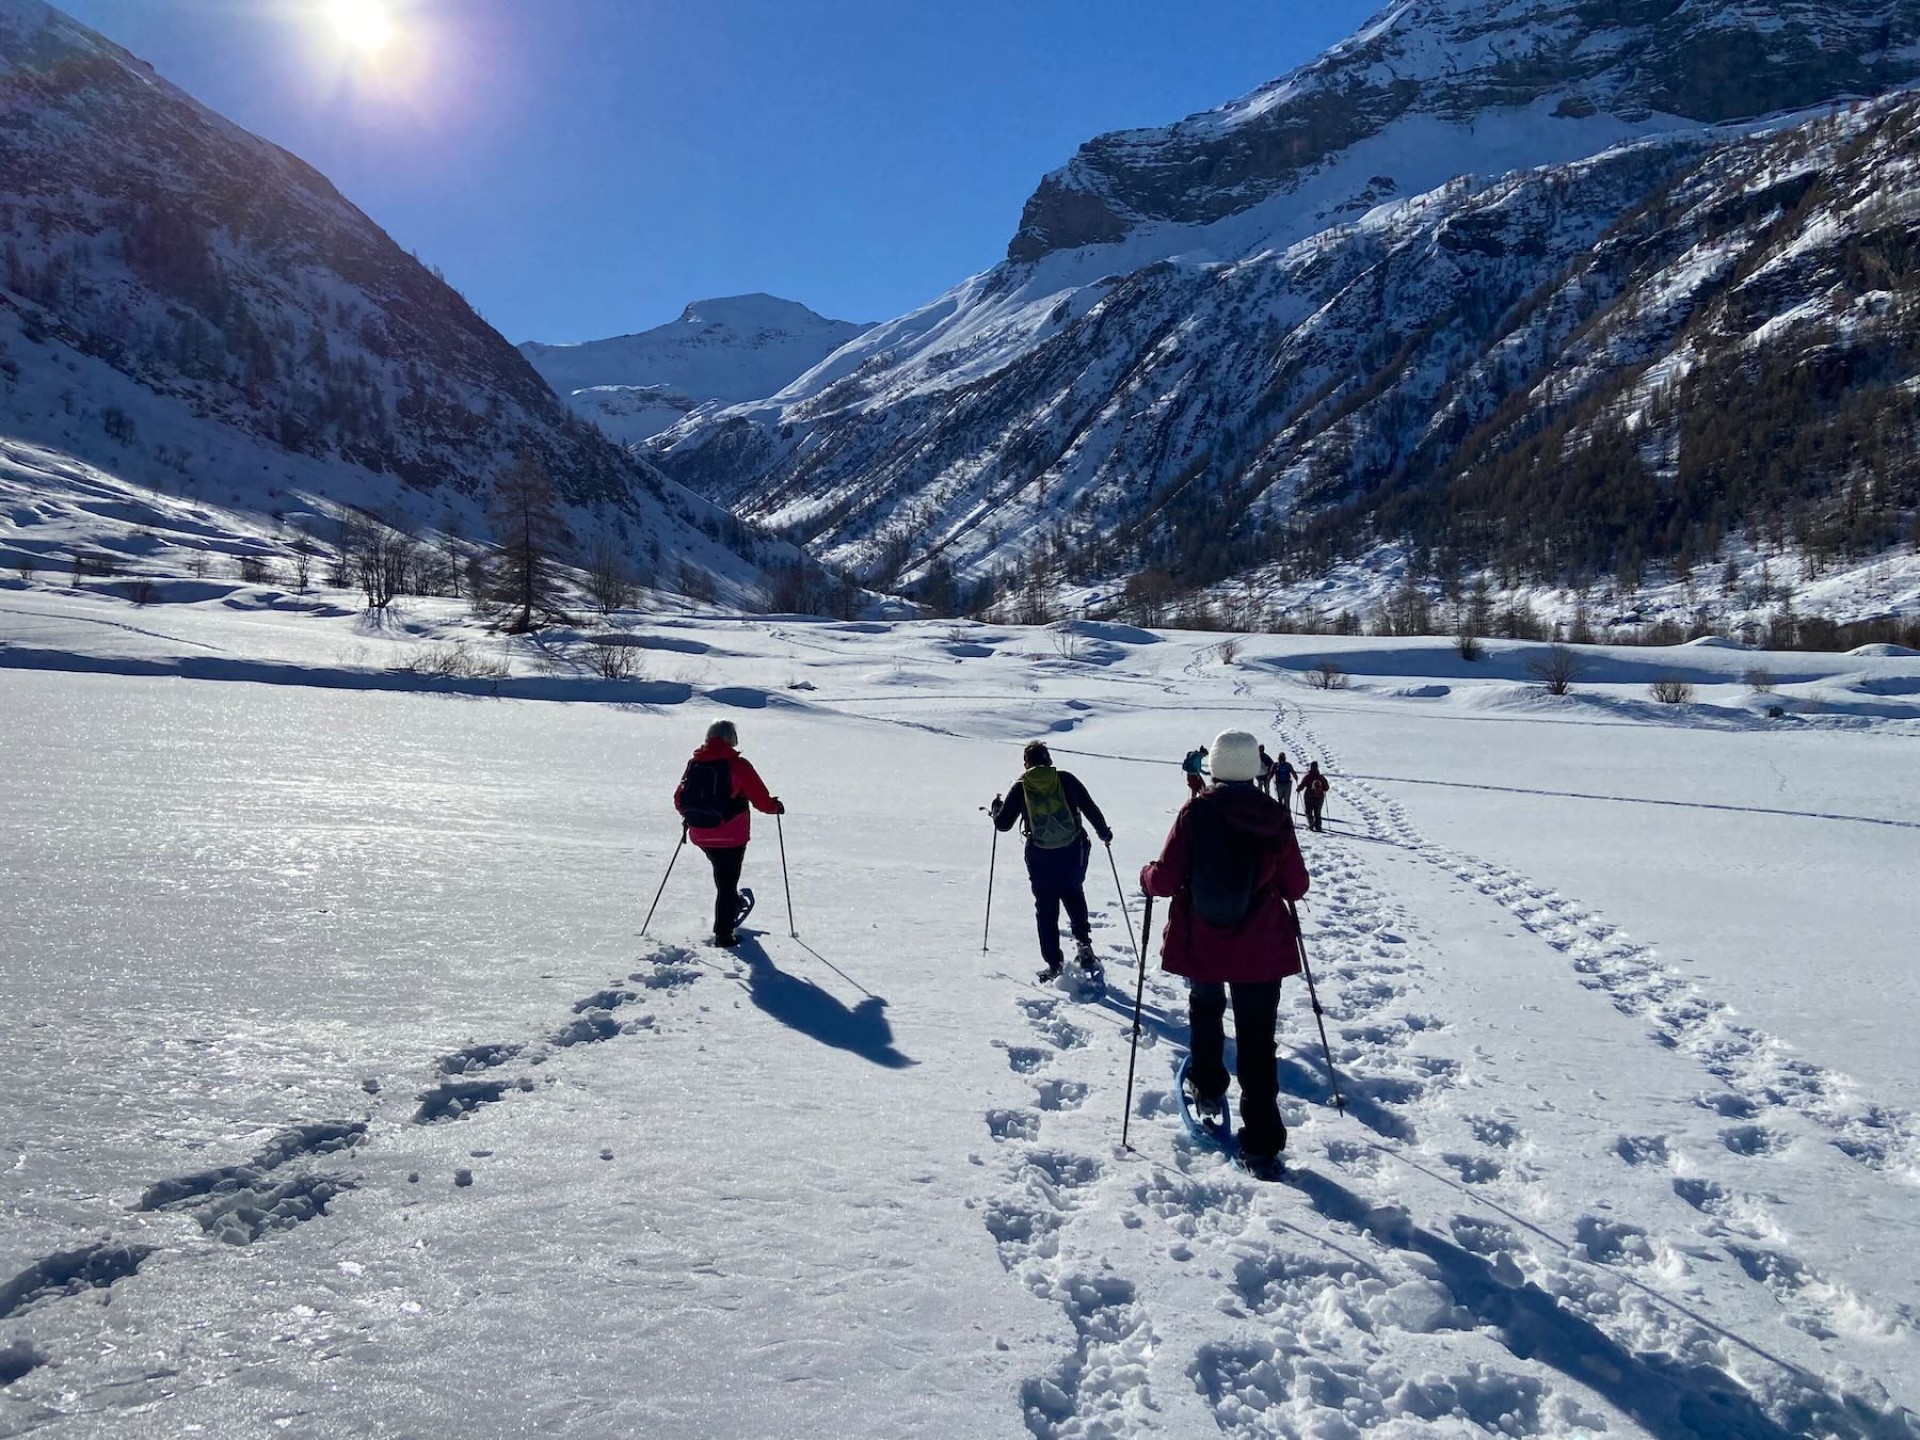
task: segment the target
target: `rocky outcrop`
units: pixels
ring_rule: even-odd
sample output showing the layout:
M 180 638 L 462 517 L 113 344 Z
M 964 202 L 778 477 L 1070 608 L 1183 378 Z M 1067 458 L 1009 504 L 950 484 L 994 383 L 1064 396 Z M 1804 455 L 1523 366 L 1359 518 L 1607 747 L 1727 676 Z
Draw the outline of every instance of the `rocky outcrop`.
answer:
M 1876 95 L 1920 76 L 1920 0 L 1794 0 L 1701 4 L 1667 0 L 1410 0 L 1392 7 L 1360 34 L 1294 74 L 1235 103 L 1164 129 L 1123 132 L 1093 139 L 1062 169 L 1046 177 L 1028 203 L 1007 255 L 1015 262 L 1034 262 L 1054 251 L 1115 242 L 1143 224 L 1205 225 L 1295 189 L 1315 168 L 1405 118 L 1423 116 L 1454 123 L 1501 110 L 1536 110 L 1543 126 L 1609 115 L 1633 125 L 1658 117 L 1707 125 L 1812 106 L 1838 97 Z

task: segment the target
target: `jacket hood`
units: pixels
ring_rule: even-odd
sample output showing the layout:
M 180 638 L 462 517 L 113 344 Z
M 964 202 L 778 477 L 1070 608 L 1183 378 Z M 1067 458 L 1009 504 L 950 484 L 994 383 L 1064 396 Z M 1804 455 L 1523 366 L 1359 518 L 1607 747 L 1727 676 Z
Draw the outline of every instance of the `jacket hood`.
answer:
M 1234 829 L 1265 839 L 1278 841 L 1292 832 L 1292 824 L 1287 808 L 1247 783 L 1218 786 L 1189 801 L 1192 806 L 1204 806 Z
M 693 760 L 700 762 L 735 758 L 739 752 L 735 746 L 724 741 L 708 740 L 694 753 Z

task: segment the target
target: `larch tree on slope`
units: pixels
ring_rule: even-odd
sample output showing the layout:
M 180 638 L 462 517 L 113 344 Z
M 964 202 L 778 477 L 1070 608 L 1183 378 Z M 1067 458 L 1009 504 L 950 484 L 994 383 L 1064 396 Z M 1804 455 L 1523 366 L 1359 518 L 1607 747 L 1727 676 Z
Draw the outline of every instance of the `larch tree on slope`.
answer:
M 570 539 L 548 471 L 538 455 L 524 448 L 505 466 L 496 480 L 489 516 L 496 543 L 490 566 L 485 599 L 503 616 L 510 616 L 505 628 L 513 634 L 529 633 L 547 620 L 565 621 L 558 558 Z

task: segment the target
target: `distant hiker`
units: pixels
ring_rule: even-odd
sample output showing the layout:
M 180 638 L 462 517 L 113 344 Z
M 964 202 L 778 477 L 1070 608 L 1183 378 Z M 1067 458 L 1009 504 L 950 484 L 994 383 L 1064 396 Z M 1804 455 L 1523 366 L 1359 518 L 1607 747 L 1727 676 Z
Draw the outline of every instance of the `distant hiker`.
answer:
M 752 891 L 738 888 L 746 849 L 751 837 L 749 805 L 767 814 L 784 815 L 785 805 L 770 794 L 753 765 L 737 752 L 737 730 L 731 721 L 721 720 L 709 725 L 705 742 L 689 760 L 673 800 L 686 828 L 687 838 L 707 856 L 715 882 L 714 943 L 725 947 L 737 943 L 736 926 L 752 907 Z
M 1292 798 L 1298 772 L 1288 760 L 1284 751 L 1274 760 L 1271 792 L 1282 805 L 1291 810 Z
M 1323 829 L 1323 810 L 1330 783 L 1317 762 L 1310 762 L 1308 770 L 1298 783 L 1297 790 L 1304 798 L 1305 811 L 1310 830 L 1320 833 Z
M 1020 821 L 1026 834 L 1025 861 L 1033 892 L 1040 949 L 1047 968 L 1042 980 L 1058 977 L 1064 964 L 1058 928 L 1059 910 L 1064 905 L 1076 944 L 1076 961 L 1085 970 L 1097 970 L 1084 887 L 1092 846 L 1082 822 L 1083 815 L 1104 844 L 1110 844 L 1114 834 L 1081 782 L 1072 773 L 1055 769 L 1047 745 L 1034 740 L 1023 751 L 1024 774 L 1003 799 L 997 796 L 988 809 L 996 828 L 1003 833 Z
M 1206 763 L 1208 755 L 1207 747 L 1201 746 L 1187 753 L 1182 763 L 1182 768 L 1188 784 L 1190 795 L 1198 795 L 1206 789 Z
M 1262 793 L 1271 796 L 1274 774 L 1274 761 L 1262 743 L 1259 748 L 1259 771 L 1256 782 Z
M 1279 1115 L 1275 1031 L 1280 982 L 1301 970 L 1295 925 L 1287 903 L 1304 897 L 1310 883 L 1288 809 L 1257 790 L 1258 743 L 1252 735 L 1229 730 L 1216 738 L 1212 751 L 1213 789 L 1188 801 L 1177 815 L 1160 857 L 1143 868 L 1139 882 L 1149 895 L 1172 898 L 1161 949 L 1163 969 L 1188 978 L 1192 1100 L 1195 1110 L 1217 1110 L 1229 1087 L 1224 1058 L 1224 1018 L 1230 995 L 1234 1018 L 1242 1122 L 1240 1149 L 1250 1170 L 1270 1169 L 1286 1143 L 1286 1129 Z

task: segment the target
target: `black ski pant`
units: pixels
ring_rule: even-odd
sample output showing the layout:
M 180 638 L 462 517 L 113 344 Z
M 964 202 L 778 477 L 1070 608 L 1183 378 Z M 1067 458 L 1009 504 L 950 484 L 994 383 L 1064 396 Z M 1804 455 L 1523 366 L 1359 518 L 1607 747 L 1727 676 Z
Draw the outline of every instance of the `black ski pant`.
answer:
M 1063 965 L 1063 953 L 1059 933 L 1059 911 L 1064 905 L 1072 934 L 1079 940 L 1092 939 L 1084 883 L 1091 856 L 1091 842 L 1083 833 L 1075 844 L 1055 849 L 1044 849 L 1029 843 L 1025 848 L 1025 861 L 1034 897 L 1039 944 L 1044 961 L 1053 968 Z
M 714 911 L 714 929 L 716 936 L 731 935 L 734 931 L 740 904 L 738 885 L 742 872 L 746 846 L 704 850 L 712 869 L 716 892 Z
M 1278 1154 L 1286 1144 L 1286 1131 L 1279 1113 L 1277 1096 L 1276 1023 L 1281 981 L 1224 984 L 1189 982 L 1191 1077 L 1200 1096 L 1225 1095 L 1229 1083 L 1224 1061 L 1224 1019 L 1231 991 L 1244 1152 L 1256 1158 Z
M 1305 810 L 1310 830 L 1318 832 L 1323 829 L 1322 814 L 1325 802 L 1325 796 L 1309 794 L 1304 797 Z

